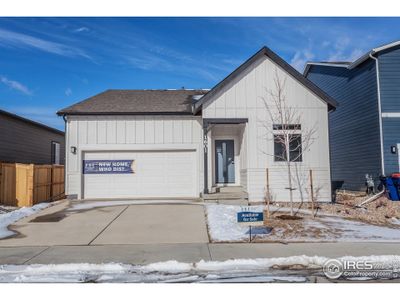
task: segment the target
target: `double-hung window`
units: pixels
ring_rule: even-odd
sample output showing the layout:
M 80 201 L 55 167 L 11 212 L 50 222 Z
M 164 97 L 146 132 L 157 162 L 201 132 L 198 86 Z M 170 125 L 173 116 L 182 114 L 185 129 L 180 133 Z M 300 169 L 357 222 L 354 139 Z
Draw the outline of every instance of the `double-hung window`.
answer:
M 288 161 L 287 152 L 289 152 L 289 158 L 291 162 L 302 162 L 302 147 L 301 124 L 273 124 L 274 138 L 274 161 L 281 162 Z

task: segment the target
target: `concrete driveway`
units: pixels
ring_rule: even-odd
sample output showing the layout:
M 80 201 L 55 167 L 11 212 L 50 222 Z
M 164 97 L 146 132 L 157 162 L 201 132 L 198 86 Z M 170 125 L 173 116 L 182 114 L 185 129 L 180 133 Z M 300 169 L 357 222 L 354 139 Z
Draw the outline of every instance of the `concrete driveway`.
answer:
M 23 246 L 104 245 L 164 244 L 195 243 L 209 243 L 203 206 L 196 204 L 151 204 L 129 205 L 108 206 L 77 210 L 71 210 L 71 204 L 68 200 L 44 210 L 37 214 L 21 220 L 9 228 L 19 233 L 15 237 L 0 240 L 0 247 Z

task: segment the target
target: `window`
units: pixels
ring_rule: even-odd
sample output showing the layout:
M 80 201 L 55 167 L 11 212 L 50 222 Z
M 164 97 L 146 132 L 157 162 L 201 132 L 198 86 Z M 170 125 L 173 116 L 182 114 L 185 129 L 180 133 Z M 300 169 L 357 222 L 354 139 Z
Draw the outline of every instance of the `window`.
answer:
M 291 134 L 293 135 L 289 135 L 290 143 L 289 151 L 290 157 L 290 161 L 297 162 L 301 162 L 302 160 L 302 139 L 301 134 Z
M 273 124 L 273 130 L 301 130 L 301 124 Z
M 289 158 L 291 162 L 302 162 L 302 137 L 300 133 L 296 133 L 301 130 L 301 124 L 273 124 L 273 130 L 277 132 L 274 135 L 274 155 L 275 161 L 287 161 L 287 156 L 285 146 L 287 141 L 289 144 Z M 282 132 L 284 131 L 291 131 L 289 132 Z M 287 137 L 287 139 L 284 138 Z
M 54 164 L 60 164 L 60 144 L 57 142 L 52 141 L 51 144 L 51 163 Z
M 284 135 L 274 135 L 274 157 L 275 161 L 286 161 L 286 153 L 284 143 Z

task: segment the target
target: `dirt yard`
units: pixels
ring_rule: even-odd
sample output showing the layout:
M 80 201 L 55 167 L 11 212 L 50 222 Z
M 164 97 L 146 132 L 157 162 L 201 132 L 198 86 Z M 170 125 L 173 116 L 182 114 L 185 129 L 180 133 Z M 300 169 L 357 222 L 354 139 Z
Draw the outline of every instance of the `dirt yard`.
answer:
M 330 215 L 342 217 L 351 220 L 359 221 L 375 225 L 383 225 L 387 226 L 396 225 L 400 225 L 400 201 L 392 201 L 383 196 L 365 205 L 360 206 L 361 203 L 368 198 L 365 194 L 338 193 L 336 199 L 336 203 L 315 203 L 315 216 L 326 215 Z M 296 216 L 303 216 L 306 214 L 311 214 L 311 205 L 308 203 L 304 203 L 300 204 L 294 204 Z M 287 209 L 291 206 L 289 203 L 280 203 L 276 205 Z M 277 211 L 274 213 L 280 215 Z
M 361 203 L 368 198 L 366 195 L 345 193 L 338 193 L 336 203 L 317 203 L 314 210 L 315 216 L 313 219 L 311 207 L 310 203 L 294 204 L 295 217 L 290 217 L 290 203 L 284 203 L 275 204 L 270 207 L 270 218 L 265 218 L 264 224 L 272 229 L 272 233 L 268 238 L 259 236 L 257 240 L 284 241 L 298 240 L 301 236 L 305 241 L 309 239 L 316 240 L 340 240 L 352 237 L 367 238 L 367 232 L 370 239 L 382 238 L 382 234 L 388 230 L 394 230 L 388 236 L 390 239 L 393 235 L 400 235 L 395 232 L 400 229 L 400 201 L 392 201 L 383 196 L 367 204 L 360 206 Z M 263 215 L 267 216 L 266 210 Z

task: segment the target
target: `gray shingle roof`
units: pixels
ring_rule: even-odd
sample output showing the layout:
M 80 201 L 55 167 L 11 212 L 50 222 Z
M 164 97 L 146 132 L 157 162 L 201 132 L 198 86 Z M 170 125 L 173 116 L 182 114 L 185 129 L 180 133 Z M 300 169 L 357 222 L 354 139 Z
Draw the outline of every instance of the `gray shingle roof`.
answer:
M 203 95 L 209 91 L 205 90 L 189 90 L 184 89 L 180 90 L 108 90 L 61 110 L 56 113 L 59 115 L 76 115 L 80 114 L 84 115 L 91 114 L 97 115 L 102 114 L 106 114 L 110 115 L 115 114 L 192 114 L 192 110 L 191 106 L 193 102 L 193 96 L 198 95 Z

